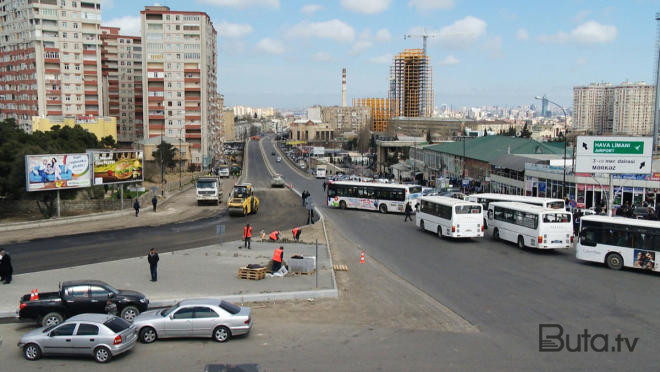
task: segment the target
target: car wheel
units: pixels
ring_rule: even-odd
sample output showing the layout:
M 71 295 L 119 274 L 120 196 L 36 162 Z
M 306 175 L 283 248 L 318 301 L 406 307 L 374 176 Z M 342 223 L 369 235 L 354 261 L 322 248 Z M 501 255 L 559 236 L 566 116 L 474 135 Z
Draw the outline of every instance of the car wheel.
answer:
M 340 209 L 341 209 L 345 210 L 347 207 L 346 202 L 344 201 L 340 201 L 339 205 Z
M 424 222 L 422 219 L 420 222 L 420 226 L 419 226 L 421 231 L 424 231 L 425 229 Z
M 213 339 L 218 342 L 225 342 L 231 337 L 231 333 L 229 329 L 227 327 L 223 326 L 219 326 L 214 329 L 213 334 Z
M 41 358 L 42 354 L 41 350 L 39 346 L 33 343 L 32 343 L 25 345 L 23 349 L 25 359 L 33 361 Z
M 57 325 L 63 322 L 64 318 L 63 317 L 60 313 L 54 312 L 52 312 L 45 315 L 42 320 L 42 326 L 47 327 L 55 325 Z
M 518 236 L 518 238 L 517 242 L 518 248 L 523 249 L 525 248 L 524 239 L 522 236 Z
M 379 207 L 380 214 L 381 213 L 386 214 L 387 212 L 387 206 L 385 204 L 381 204 Z
M 609 268 L 614 270 L 618 270 L 622 269 L 623 265 L 623 261 L 622 256 L 617 253 L 610 253 L 606 258 L 606 263 Z
M 499 231 L 496 227 L 493 232 L 493 239 L 497 241 L 498 240 L 500 240 Z
M 139 315 L 140 311 L 134 306 L 127 306 L 122 309 L 122 310 L 120 314 L 123 319 L 129 322 L 133 322 L 134 319 Z
M 145 327 L 140 330 L 139 334 L 140 340 L 141 342 L 146 344 L 153 343 L 157 338 L 157 334 L 154 328 L 150 327 Z
M 95 360 L 99 363 L 105 363 L 109 361 L 112 357 L 112 355 L 110 351 L 107 347 L 103 346 L 99 346 L 101 347 L 97 347 L 94 351 L 94 356 Z

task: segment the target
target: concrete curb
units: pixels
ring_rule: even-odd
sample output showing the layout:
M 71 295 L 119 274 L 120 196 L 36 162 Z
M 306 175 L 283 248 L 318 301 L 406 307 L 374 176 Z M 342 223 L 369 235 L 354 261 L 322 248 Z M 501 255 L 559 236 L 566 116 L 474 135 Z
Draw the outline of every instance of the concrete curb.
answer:
M 296 165 L 289 157 L 282 153 L 282 151 L 271 139 L 271 143 L 273 143 L 274 147 L 276 150 L 285 161 L 289 163 L 291 168 L 296 172 L 303 177 L 311 180 L 316 178 L 304 172 L 298 167 Z
M 240 303 L 249 302 L 267 302 L 318 298 L 338 298 L 338 290 L 336 289 L 311 290 L 307 291 L 283 292 L 277 292 L 253 294 L 235 295 L 226 295 L 205 297 L 220 300 L 224 300 L 230 302 Z M 159 300 L 150 302 L 149 309 L 166 307 L 174 305 L 180 299 L 169 299 L 167 300 Z

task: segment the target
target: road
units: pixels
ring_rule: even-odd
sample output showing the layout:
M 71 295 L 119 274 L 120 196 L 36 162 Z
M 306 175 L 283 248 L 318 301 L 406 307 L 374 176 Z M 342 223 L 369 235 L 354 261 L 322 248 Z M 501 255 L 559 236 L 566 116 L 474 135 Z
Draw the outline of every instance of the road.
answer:
M 154 226 L 147 226 L 96 232 L 33 240 L 19 243 L 0 245 L 11 252 L 14 269 L 14 274 L 18 274 L 114 260 L 145 255 L 149 247 L 155 247 L 164 252 L 199 247 L 217 242 L 216 225 L 226 224 L 225 241 L 242 239 L 242 226 L 248 222 L 253 225 L 255 235 L 262 229 L 268 233 L 274 229 L 283 230 L 306 222 L 306 210 L 302 207 L 298 198 L 286 189 L 273 190 L 268 187 L 270 178 L 262 161 L 258 161 L 261 157 L 257 142 L 251 141 L 248 148 L 251 160 L 248 164 L 248 181 L 252 181 L 257 188 L 256 194 L 261 203 L 258 213 L 247 217 L 229 217 L 223 207 L 215 216 L 194 221 Z M 190 208 L 197 208 L 196 204 L 191 201 Z
M 574 249 L 563 251 L 518 250 L 515 246 L 487 238 L 477 240 L 455 241 L 439 238 L 433 234 L 420 232 L 412 222 L 404 223 L 402 215 L 384 215 L 374 212 L 331 209 L 325 207 L 325 199 L 320 180 L 306 178 L 291 169 L 287 163 L 274 163 L 275 169 L 297 188 L 310 190 L 316 204 L 347 238 L 360 246 L 369 256 L 378 260 L 395 273 L 477 326 L 481 331 L 474 341 L 474 347 L 479 350 L 500 350 L 503 358 L 538 358 L 539 366 L 574 369 L 591 368 L 598 366 L 614 369 L 655 369 L 657 362 L 655 342 L 660 332 L 660 304 L 657 287 L 659 274 L 627 270 L 616 272 L 599 265 L 576 262 Z M 576 335 L 585 331 L 610 334 L 610 343 L 618 333 L 631 338 L 639 337 L 639 341 L 634 352 L 608 353 L 606 359 L 598 353 L 539 353 L 539 327 L 540 323 L 557 323 L 563 326 L 567 334 Z M 271 141 L 264 141 L 265 152 L 269 153 L 275 149 Z M 484 360 L 483 367 L 488 367 L 488 360 Z M 640 355 L 654 355 L 648 359 Z

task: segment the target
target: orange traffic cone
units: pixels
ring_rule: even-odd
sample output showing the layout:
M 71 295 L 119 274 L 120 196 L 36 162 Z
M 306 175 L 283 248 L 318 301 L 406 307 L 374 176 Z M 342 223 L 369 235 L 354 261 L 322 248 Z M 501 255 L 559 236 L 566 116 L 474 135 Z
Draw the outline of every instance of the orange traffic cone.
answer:
M 39 298 L 38 289 L 35 289 L 34 294 L 34 298 L 35 300 L 39 300 Z
M 30 299 L 30 301 L 34 300 L 35 295 L 34 294 L 34 290 L 31 290 Z
M 360 263 L 363 264 L 365 263 L 365 254 L 363 251 L 361 254 Z

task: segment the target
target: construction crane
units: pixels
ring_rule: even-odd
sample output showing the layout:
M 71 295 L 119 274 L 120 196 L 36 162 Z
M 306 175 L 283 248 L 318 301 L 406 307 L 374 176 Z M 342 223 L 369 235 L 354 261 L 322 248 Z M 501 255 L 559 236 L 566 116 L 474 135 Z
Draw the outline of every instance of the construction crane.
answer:
M 422 38 L 423 42 L 423 51 L 424 55 L 426 55 L 427 49 L 427 39 L 430 38 L 438 37 L 441 35 L 437 33 L 427 33 L 425 29 L 422 34 L 404 34 L 404 40 L 411 38 Z

